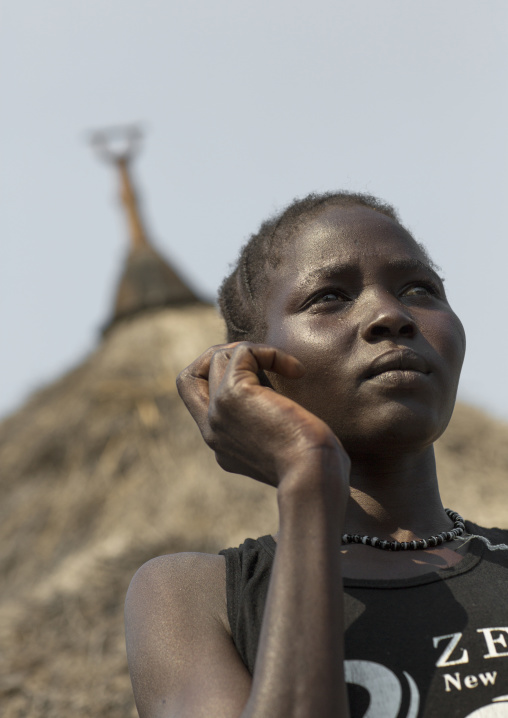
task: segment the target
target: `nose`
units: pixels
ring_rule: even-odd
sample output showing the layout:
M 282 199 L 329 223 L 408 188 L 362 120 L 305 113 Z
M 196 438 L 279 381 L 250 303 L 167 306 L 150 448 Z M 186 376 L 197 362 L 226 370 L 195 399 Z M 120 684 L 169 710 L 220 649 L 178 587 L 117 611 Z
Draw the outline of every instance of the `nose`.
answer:
M 415 336 L 417 332 L 417 327 L 415 321 L 404 305 L 399 302 L 396 298 L 385 292 L 383 297 L 371 298 L 371 304 L 370 311 L 366 313 L 362 330 L 363 338 L 369 341 L 380 339 L 395 338 L 411 338 Z

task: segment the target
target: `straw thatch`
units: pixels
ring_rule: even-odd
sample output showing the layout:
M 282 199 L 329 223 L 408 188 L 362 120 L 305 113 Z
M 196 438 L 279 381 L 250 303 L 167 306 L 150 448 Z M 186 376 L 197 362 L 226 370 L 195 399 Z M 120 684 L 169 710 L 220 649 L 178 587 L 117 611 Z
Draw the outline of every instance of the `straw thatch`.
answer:
M 0 423 L 0 649 L 0 714 L 6 718 L 125 717 L 136 716 L 126 666 L 123 632 L 123 601 L 130 578 L 141 563 L 158 554 L 182 550 L 217 551 L 223 546 L 238 544 L 246 535 L 259 535 L 276 529 L 276 514 L 273 490 L 244 478 L 222 473 L 175 392 L 175 377 L 200 351 L 222 339 L 222 328 L 213 308 L 199 304 L 144 312 L 114 325 L 96 351 L 79 367 L 31 398 L 17 413 Z M 439 443 L 438 456 L 445 503 L 482 524 L 508 525 L 504 483 L 508 476 L 508 427 L 470 407 L 458 406 L 449 431 Z
M 233 477 L 219 469 L 175 391 L 176 373 L 206 347 L 221 340 L 222 328 L 213 308 L 201 304 L 182 308 L 158 310 L 116 324 L 95 353 L 82 365 L 33 397 L 21 410 L 0 425 L 0 569 L 2 580 L 0 611 L 0 641 L 3 648 L 0 688 L 9 699 L 2 716 L 130 715 L 132 705 L 123 649 L 122 604 L 129 579 L 140 563 L 157 554 L 177 550 L 217 551 L 221 546 L 240 542 L 246 533 L 268 532 L 277 526 L 271 489 L 241 477 Z
M 104 330 L 109 330 L 112 325 L 119 321 L 149 309 L 171 306 L 180 306 L 202 302 L 173 268 L 155 249 L 152 244 L 146 244 L 132 248 L 127 257 L 123 272 L 118 285 L 112 318 Z

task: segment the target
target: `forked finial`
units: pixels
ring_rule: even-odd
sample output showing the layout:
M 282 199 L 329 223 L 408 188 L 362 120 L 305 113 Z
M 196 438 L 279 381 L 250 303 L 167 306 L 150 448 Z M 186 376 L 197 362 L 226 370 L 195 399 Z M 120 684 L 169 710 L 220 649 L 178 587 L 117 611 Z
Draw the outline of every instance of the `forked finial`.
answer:
M 115 126 L 94 131 L 90 136 L 90 141 L 100 158 L 109 163 L 114 164 L 118 164 L 118 162 L 129 162 L 139 151 L 142 136 L 142 132 L 140 127 L 136 125 L 127 125 L 123 126 Z

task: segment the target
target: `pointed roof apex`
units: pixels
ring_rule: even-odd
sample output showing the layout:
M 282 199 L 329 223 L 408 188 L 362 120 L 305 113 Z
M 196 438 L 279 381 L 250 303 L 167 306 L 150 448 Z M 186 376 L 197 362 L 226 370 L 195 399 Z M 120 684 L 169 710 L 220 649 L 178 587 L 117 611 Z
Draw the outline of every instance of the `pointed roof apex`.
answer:
M 141 135 L 139 128 L 132 126 L 103 130 L 93 133 L 91 140 L 100 157 L 117 168 L 120 186 L 120 198 L 127 220 L 129 236 L 129 252 L 124 269 L 118 285 L 112 318 L 104 329 L 105 332 L 118 321 L 147 309 L 168 306 L 180 306 L 185 304 L 202 302 L 172 267 L 155 249 L 150 241 L 140 210 L 140 204 L 132 178 L 131 167 L 132 161 L 138 152 Z

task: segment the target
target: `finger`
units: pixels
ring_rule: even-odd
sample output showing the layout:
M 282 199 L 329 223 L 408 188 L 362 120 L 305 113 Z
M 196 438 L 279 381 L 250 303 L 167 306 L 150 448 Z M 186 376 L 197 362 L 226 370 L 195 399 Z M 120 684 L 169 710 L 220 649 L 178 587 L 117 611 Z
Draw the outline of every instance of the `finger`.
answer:
M 202 354 L 191 364 L 179 374 L 176 381 L 178 393 L 201 430 L 205 424 L 208 410 L 210 390 L 209 383 L 210 366 L 214 356 L 224 348 L 237 346 L 238 342 L 230 345 L 216 345 L 209 348 Z
M 210 363 L 214 353 L 219 348 L 215 346 L 209 348 L 179 374 L 176 381 L 178 393 L 192 416 L 201 430 L 208 411 L 209 397 L 209 390 L 208 379 Z
M 230 361 L 234 349 L 241 344 L 245 344 L 245 342 L 236 342 L 217 346 L 210 360 L 208 377 L 209 391 L 209 395 L 213 397 L 221 383 Z
M 190 367 L 181 372 L 177 380 L 177 386 L 179 394 L 187 409 L 203 434 L 204 428 L 208 411 L 209 400 L 207 380 L 193 374 Z
M 303 364 L 295 357 L 277 348 L 266 345 L 242 343 L 233 350 L 229 362 L 229 372 L 234 379 L 245 381 L 251 384 L 260 384 L 258 374 L 260 370 L 273 372 L 288 378 L 300 378 L 306 372 Z
M 233 349 L 224 347 L 219 351 L 215 352 L 211 359 L 208 379 L 209 389 L 209 393 L 211 397 L 215 396 L 218 388 L 222 381 L 231 359 Z

